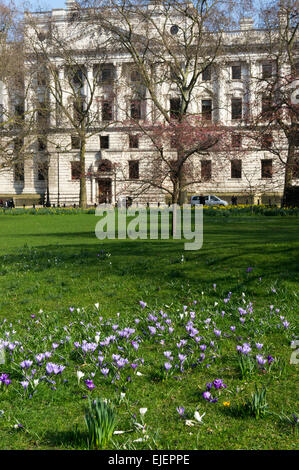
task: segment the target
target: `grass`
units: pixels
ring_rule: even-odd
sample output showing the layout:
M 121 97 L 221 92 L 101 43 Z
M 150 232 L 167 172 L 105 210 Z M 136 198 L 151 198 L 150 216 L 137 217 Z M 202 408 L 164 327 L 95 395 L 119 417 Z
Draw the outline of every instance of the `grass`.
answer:
M 93 214 L 77 213 L 70 215 L 33 215 L 20 213 L 17 217 L 7 215 L 0 218 L 0 338 L 18 341 L 24 345 L 24 352 L 16 346 L 11 358 L 7 351 L 5 364 L 0 366 L 0 373 L 9 373 L 13 383 L 0 389 L 0 449 L 87 449 L 84 415 L 88 397 L 109 398 L 114 404 L 117 417 L 116 429 L 128 431 L 112 437 L 109 447 L 119 449 L 297 449 L 297 431 L 280 418 L 298 412 L 297 365 L 290 364 L 291 344 L 297 337 L 296 325 L 299 303 L 299 261 L 298 218 L 288 216 L 204 217 L 204 244 L 200 251 L 184 252 L 183 240 L 97 240 L 94 234 L 96 219 Z M 138 360 L 139 376 L 131 370 L 131 383 L 122 378 L 111 385 L 111 377 L 105 380 L 90 355 L 79 354 L 74 347 L 73 341 L 93 341 L 97 331 L 101 332 L 101 338 L 112 333 L 109 318 L 121 328 L 134 326 L 136 330 L 131 339 L 140 339 L 140 349 L 136 352 L 125 342 L 121 344 L 130 361 Z M 54 341 L 59 345 L 50 360 L 66 367 L 61 375 L 41 380 L 34 392 L 31 384 L 25 392 L 19 382 L 23 379 L 19 363 L 26 358 L 33 359 L 34 354 L 50 350 Z M 256 341 L 264 344 L 262 354 L 271 354 L 276 361 L 262 369 L 256 365 L 250 375 L 243 379 L 238 363 L 236 344 L 251 343 L 253 359 L 258 352 L 253 347 Z M 167 378 L 163 367 L 165 350 L 177 351 L 176 343 L 183 338 L 188 340 L 187 357 L 183 373 L 173 374 L 174 364 Z M 161 309 L 166 312 L 175 330 L 172 338 L 166 335 L 151 337 L 148 331 L 148 314 Z M 259 419 L 245 413 L 243 407 L 257 388 L 267 388 L 267 413 Z M 190 317 L 181 318 L 185 306 L 196 313 L 195 324 L 208 347 L 203 362 L 198 362 L 200 351 L 185 329 Z M 202 396 L 207 383 L 221 377 L 228 387 L 217 393 L 219 400 L 216 404 L 205 401 Z M 252 301 L 254 322 L 250 323 L 247 315 L 243 328 L 239 320 L 238 308 L 247 308 Z M 194 410 L 205 413 L 202 424 L 186 425 L 186 419 L 194 421 Z M 211 326 L 205 330 L 207 317 L 223 332 L 218 340 Z M 84 382 L 94 372 L 95 389 L 89 391 Z M 181 418 L 176 409 L 179 405 L 185 407 L 185 418 Z M 291 325 L 285 330 L 279 316 L 284 316 Z M 138 413 L 141 407 L 149 409 L 142 419 Z M 78 384 L 77 370 L 83 371 L 85 375 Z M 236 332 L 229 337 L 223 335 L 231 334 L 230 325 L 236 325 Z M 139 304 L 140 299 L 148 304 L 144 311 Z M 118 352 L 114 344 L 108 354 Z M 146 428 L 136 426 L 136 422 L 146 424 Z M 225 303 L 228 293 L 232 292 L 230 301 Z M 215 347 L 209 347 L 210 340 L 215 342 Z M 109 357 L 109 369 L 114 369 Z M 64 341 L 67 333 L 71 340 Z

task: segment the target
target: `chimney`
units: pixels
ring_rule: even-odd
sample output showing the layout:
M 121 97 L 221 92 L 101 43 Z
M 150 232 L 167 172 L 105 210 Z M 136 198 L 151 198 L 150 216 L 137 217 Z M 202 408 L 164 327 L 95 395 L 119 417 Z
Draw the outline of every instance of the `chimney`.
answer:
M 240 30 L 243 31 L 249 30 L 253 29 L 254 24 L 254 20 L 250 17 L 244 17 L 240 19 Z

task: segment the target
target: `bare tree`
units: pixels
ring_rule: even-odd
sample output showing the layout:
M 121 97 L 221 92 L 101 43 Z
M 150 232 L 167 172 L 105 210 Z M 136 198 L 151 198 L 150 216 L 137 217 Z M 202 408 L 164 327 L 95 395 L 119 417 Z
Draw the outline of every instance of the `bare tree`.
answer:
M 78 148 L 80 165 L 80 193 L 79 197 L 80 207 L 85 208 L 87 203 L 86 190 L 86 180 L 88 172 L 86 168 L 86 145 L 88 140 L 92 135 L 97 134 L 108 128 L 114 120 L 113 112 L 114 98 L 112 85 L 115 78 L 113 65 L 107 62 L 107 46 L 105 38 L 98 34 L 98 25 L 92 26 L 87 22 L 85 12 L 74 4 L 72 9 L 68 10 L 68 16 L 63 25 L 51 18 L 45 19 L 42 23 L 33 15 L 27 14 L 26 21 L 26 42 L 27 62 L 36 74 L 31 88 L 36 91 L 34 98 L 39 109 L 40 133 L 46 135 L 54 145 L 58 138 L 53 136 L 55 129 L 59 128 L 62 135 L 71 134 L 74 148 Z M 60 140 L 60 150 L 65 152 L 70 149 L 71 142 L 66 143 Z M 100 86 L 102 94 L 101 98 L 97 96 Z
M 25 98 L 28 93 L 28 89 L 24 82 L 25 71 L 24 67 L 23 36 L 21 17 L 17 8 L 11 3 L 6 3 L 1 2 L 0 5 L 0 169 L 5 171 L 14 169 L 17 177 L 24 178 L 24 160 L 31 157 L 32 131 L 34 124 L 33 114 L 24 110 L 24 102 Z
M 109 36 L 109 43 L 127 60 L 123 70 L 123 87 L 127 92 L 123 99 L 123 106 L 132 131 L 143 133 L 151 142 L 153 150 L 152 157 L 148 156 L 148 176 L 141 181 L 138 191 L 151 187 L 161 189 L 171 195 L 172 202 L 185 202 L 187 188 L 193 183 L 203 181 L 191 168 L 196 168 L 193 160 L 214 150 L 225 132 L 224 125 L 221 121 L 219 96 L 203 77 L 212 73 L 215 78 L 219 72 L 218 60 L 223 53 L 223 35 L 231 27 L 235 2 L 230 2 L 198 0 L 194 2 L 187 2 L 178 0 L 149 2 L 124 0 L 94 1 L 83 3 L 90 7 L 90 23 L 100 25 Z
M 298 115 L 299 111 L 298 90 L 299 57 L 298 30 L 298 0 L 283 0 L 271 1 L 263 0 L 261 11 L 261 25 L 264 30 L 264 40 L 262 69 L 251 77 L 255 87 L 256 102 L 252 104 L 256 111 L 250 117 L 249 121 L 251 132 L 251 137 L 254 144 L 259 143 L 261 147 L 274 156 L 280 163 L 280 170 L 284 179 L 283 200 L 286 201 L 286 197 L 295 180 L 299 177 L 298 167 L 299 159 L 298 151 L 299 137 Z

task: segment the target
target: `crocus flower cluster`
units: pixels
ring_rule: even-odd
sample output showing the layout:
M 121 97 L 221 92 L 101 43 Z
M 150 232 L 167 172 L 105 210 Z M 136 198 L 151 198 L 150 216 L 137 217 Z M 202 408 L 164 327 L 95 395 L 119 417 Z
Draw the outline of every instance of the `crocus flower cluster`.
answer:
M 0 385 L 3 384 L 7 386 L 8 387 L 11 383 L 11 381 L 9 377 L 9 374 L 2 373 L 0 376 Z
M 215 379 L 214 381 L 206 384 L 206 391 L 204 391 L 202 395 L 204 399 L 212 403 L 216 403 L 218 400 L 218 398 L 217 397 L 213 398 L 212 395 L 211 391 L 213 387 L 214 387 L 216 391 L 221 389 L 223 388 L 227 388 L 227 385 L 223 383 L 223 380 L 221 379 Z

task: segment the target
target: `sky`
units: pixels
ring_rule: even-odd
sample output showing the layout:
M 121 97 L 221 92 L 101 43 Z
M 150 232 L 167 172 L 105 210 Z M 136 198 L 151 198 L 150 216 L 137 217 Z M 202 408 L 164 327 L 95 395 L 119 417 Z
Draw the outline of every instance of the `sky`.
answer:
M 51 10 L 57 8 L 65 8 L 65 1 L 63 0 L 44 0 L 35 3 L 40 3 L 38 4 L 43 5 L 43 9 Z

